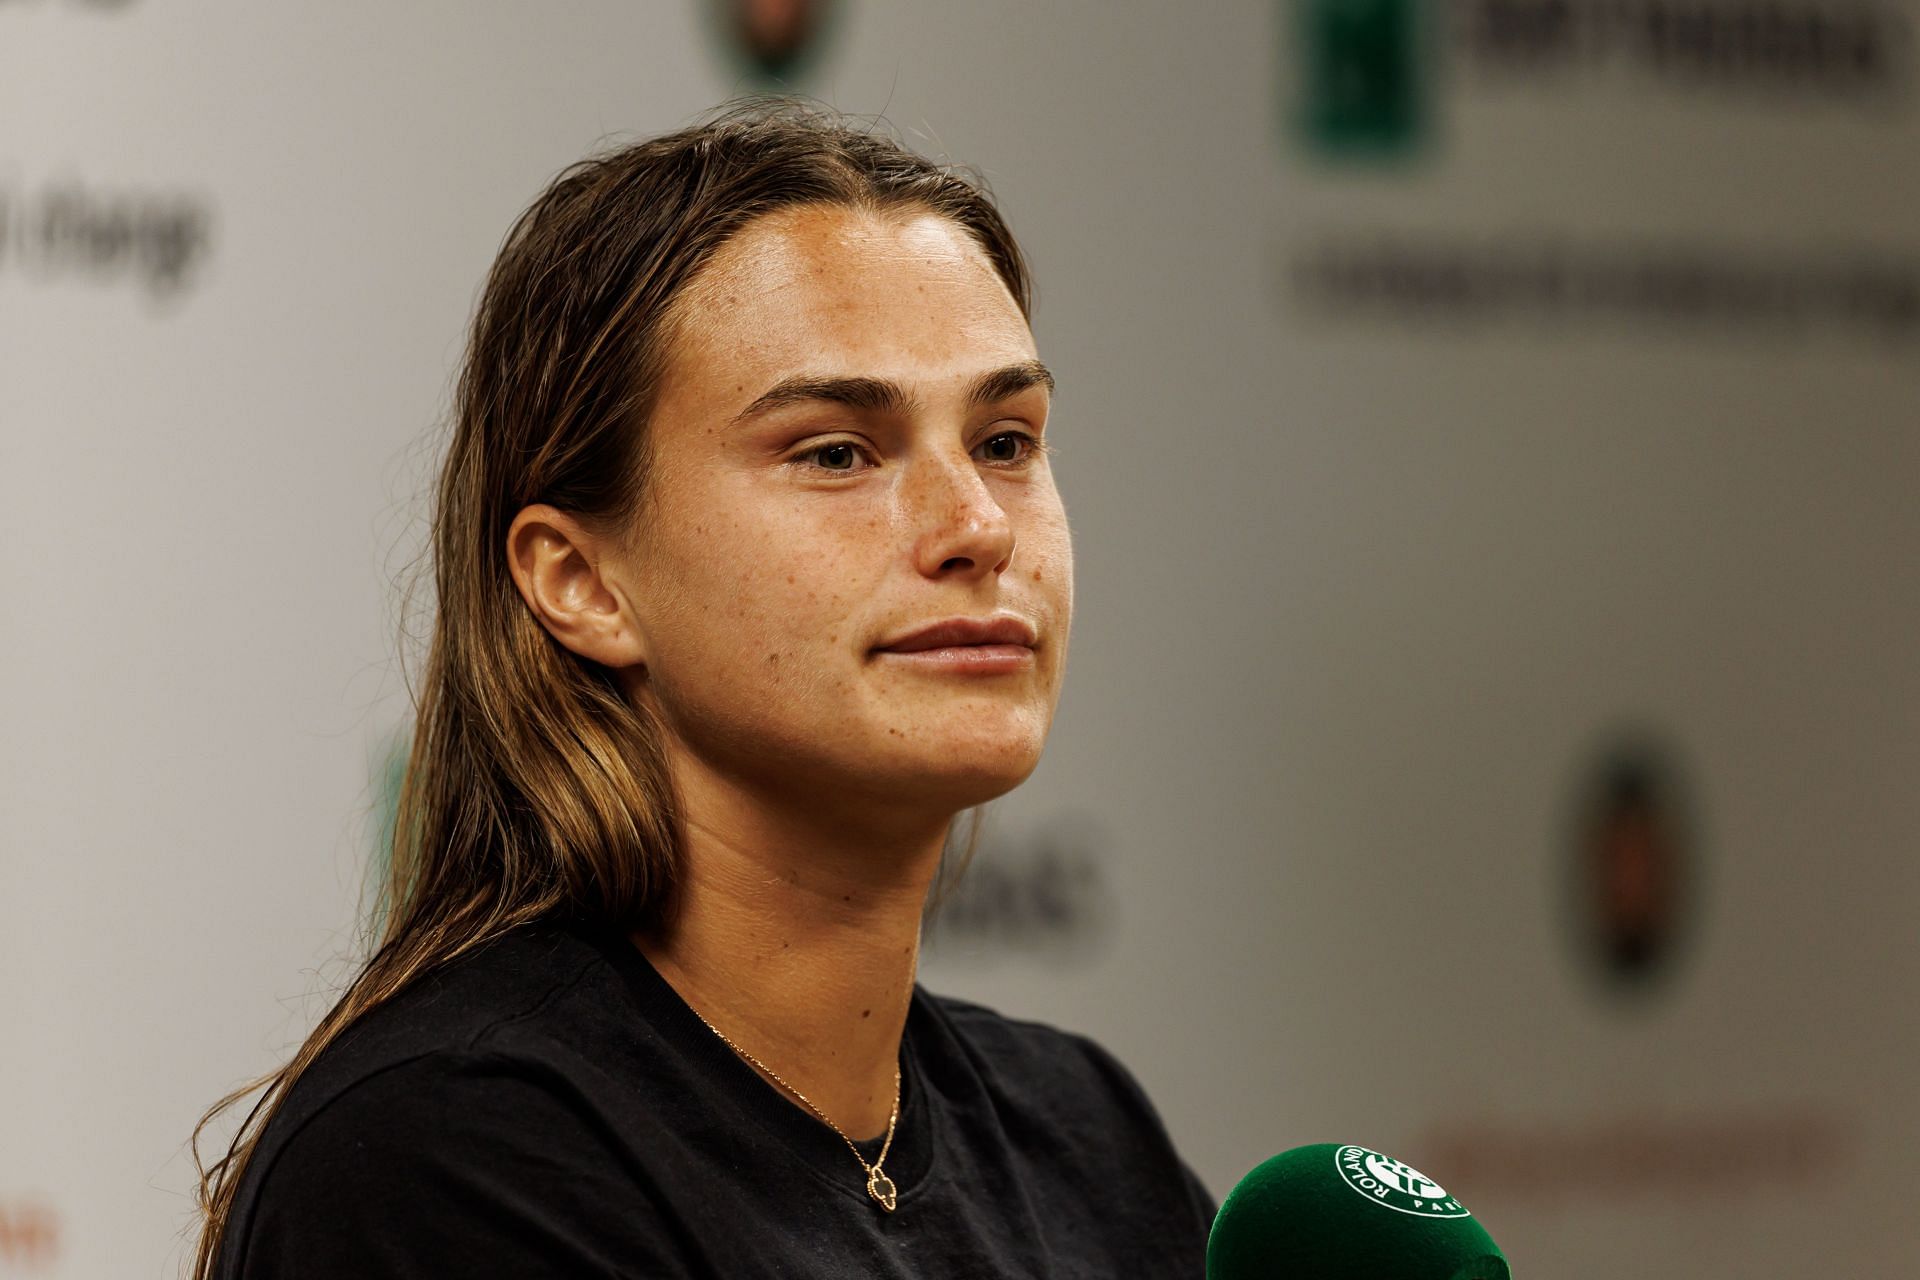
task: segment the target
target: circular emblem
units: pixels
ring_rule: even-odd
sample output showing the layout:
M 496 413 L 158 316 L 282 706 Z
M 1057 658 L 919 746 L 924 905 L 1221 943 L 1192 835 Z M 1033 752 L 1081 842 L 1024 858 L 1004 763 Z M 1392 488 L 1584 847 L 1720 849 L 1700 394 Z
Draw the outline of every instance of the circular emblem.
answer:
M 1438 1218 L 1470 1217 L 1470 1212 L 1439 1185 L 1412 1167 L 1383 1154 L 1355 1145 L 1343 1145 L 1335 1151 L 1336 1166 L 1343 1181 L 1359 1194 L 1383 1207 L 1411 1215 Z
M 797 74 L 813 59 L 821 33 L 828 25 L 836 6 L 833 0 L 716 0 L 711 6 L 730 48 L 758 78 L 778 84 Z
M 1665 985 L 1690 938 L 1696 902 L 1696 841 L 1689 792 L 1671 749 L 1644 732 L 1617 738 L 1594 760 L 1580 797 L 1573 850 L 1574 930 L 1588 961 L 1616 994 L 1649 994 Z

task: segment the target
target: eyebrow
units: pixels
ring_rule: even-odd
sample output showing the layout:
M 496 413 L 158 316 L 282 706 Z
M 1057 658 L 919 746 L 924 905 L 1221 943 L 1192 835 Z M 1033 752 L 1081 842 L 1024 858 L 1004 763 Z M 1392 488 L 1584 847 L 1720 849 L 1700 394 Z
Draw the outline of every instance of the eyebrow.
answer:
M 731 426 L 789 404 L 821 401 L 840 404 L 859 411 L 905 416 L 918 405 L 902 384 L 884 379 L 861 376 L 801 376 L 781 380 L 733 417 Z M 1052 392 L 1056 381 L 1045 365 L 1035 359 L 1009 365 L 978 376 L 969 386 L 966 397 L 969 405 L 975 407 L 996 403 L 1039 385 Z

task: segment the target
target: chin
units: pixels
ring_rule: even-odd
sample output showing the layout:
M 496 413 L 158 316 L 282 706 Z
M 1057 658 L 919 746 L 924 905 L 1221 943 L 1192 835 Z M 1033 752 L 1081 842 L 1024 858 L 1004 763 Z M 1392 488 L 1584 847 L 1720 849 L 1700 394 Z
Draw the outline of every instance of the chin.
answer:
M 1050 722 L 1046 707 L 981 705 L 921 709 L 866 728 L 864 762 L 857 772 L 890 797 L 918 797 L 931 806 L 959 809 L 984 803 L 1017 788 L 1034 772 L 1040 761 Z
M 946 807 L 958 810 L 986 803 L 1010 792 L 1026 781 L 1038 766 L 1040 755 L 1037 748 L 1030 751 L 1003 750 L 974 753 L 956 751 L 928 762 L 920 778 L 920 787 L 941 797 Z

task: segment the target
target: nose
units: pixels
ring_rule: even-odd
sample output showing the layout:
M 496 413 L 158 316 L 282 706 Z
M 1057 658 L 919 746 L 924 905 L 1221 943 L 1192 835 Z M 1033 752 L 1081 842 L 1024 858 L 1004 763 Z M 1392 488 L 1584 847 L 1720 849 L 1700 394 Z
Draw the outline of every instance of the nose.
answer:
M 1004 572 L 1014 551 L 1015 536 L 1011 520 L 994 495 L 973 459 L 964 452 L 943 451 L 923 457 L 909 472 L 903 495 L 906 519 L 915 532 L 912 555 L 919 571 L 930 578 L 952 573 L 968 576 Z

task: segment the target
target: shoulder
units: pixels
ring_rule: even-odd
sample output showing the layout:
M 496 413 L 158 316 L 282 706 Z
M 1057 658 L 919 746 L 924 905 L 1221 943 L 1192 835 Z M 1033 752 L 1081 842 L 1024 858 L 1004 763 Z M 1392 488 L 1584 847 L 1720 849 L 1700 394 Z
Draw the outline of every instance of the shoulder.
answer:
M 597 1274 L 605 1259 L 586 1255 L 607 1239 L 607 1188 L 625 1179 L 601 1116 L 582 1101 L 577 1082 L 593 1069 L 595 1037 L 605 1038 L 610 985 L 620 981 L 594 946 L 562 929 L 536 925 L 502 936 L 421 978 L 350 1026 L 300 1075 L 260 1134 L 229 1220 L 236 1276 L 440 1274 L 443 1266 L 469 1275 L 550 1274 L 543 1269 L 513 1270 L 521 1259 L 567 1259 L 575 1274 Z M 639 1257 L 653 1248 L 646 1214 L 627 1204 L 620 1247 Z
M 400 1087 L 456 1089 L 484 1077 L 567 1075 L 595 1056 L 623 1002 L 622 980 L 599 949 L 584 936 L 558 925 L 533 923 L 496 937 L 417 977 L 395 995 L 359 1017 L 326 1046 L 294 1083 L 261 1137 L 265 1156 L 352 1095 L 351 1111 L 362 1111 L 396 1095 Z
M 1093 1038 L 1040 1021 L 1011 1017 L 972 1001 L 924 993 L 930 1019 L 951 1037 L 952 1051 L 964 1057 L 970 1074 L 980 1083 L 1009 1130 L 1049 1134 L 1049 1147 L 1071 1155 L 1074 1167 L 1121 1171 L 1138 1193 L 1136 1205 L 1154 1205 L 1171 1233 L 1198 1231 L 1203 1242 L 1216 1207 L 1210 1193 L 1183 1158 L 1145 1089 L 1118 1057 Z
M 287 1136 L 361 1083 L 396 1073 L 403 1079 L 448 1070 L 453 1063 L 478 1061 L 579 1024 L 567 1015 L 567 1006 L 580 1000 L 584 990 L 613 979 L 598 950 L 566 930 L 534 924 L 495 938 L 410 982 L 400 992 L 356 1020 L 319 1054 L 293 1086 L 273 1121 L 274 1136 Z
M 349 1275 L 376 1280 L 417 1280 L 446 1275 L 551 1279 L 587 1275 L 642 1274 L 667 1278 L 685 1275 L 664 1209 L 633 1186 L 604 1125 L 519 1056 L 482 1047 L 437 1049 L 361 1076 L 280 1140 L 261 1169 L 249 1205 L 229 1221 L 231 1266 L 219 1275 L 257 1280 L 303 1280 Z
M 470 1158 L 485 1152 L 496 1157 L 541 1144 L 568 1120 L 561 1096 L 528 1073 L 524 1063 L 488 1050 L 437 1048 L 356 1076 L 288 1124 L 289 1113 L 282 1112 L 256 1157 L 267 1203 L 312 1204 L 338 1192 L 349 1192 L 358 1200 L 376 1199 L 424 1185 L 422 1174 L 441 1176 L 477 1167 Z
M 1090 1037 L 1041 1021 L 1010 1016 L 983 1004 L 961 998 L 922 991 L 931 1009 L 969 1048 L 1001 1064 L 1052 1073 L 1124 1079 L 1131 1086 L 1132 1079 L 1118 1059 Z
M 1083 1121 L 1122 1122 L 1119 1128 L 1107 1130 L 1117 1138 L 1126 1132 L 1171 1152 L 1171 1144 L 1155 1108 L 1135 1076 L 1113 1053 L 1089 1036 L 1037 1020 L 1012 1017 L 973 1001 L 925 992 L 930 1011 L 951 1034 L 988 1086 L 1007 1104 L 1057 1116 L 1066 1115 Z

